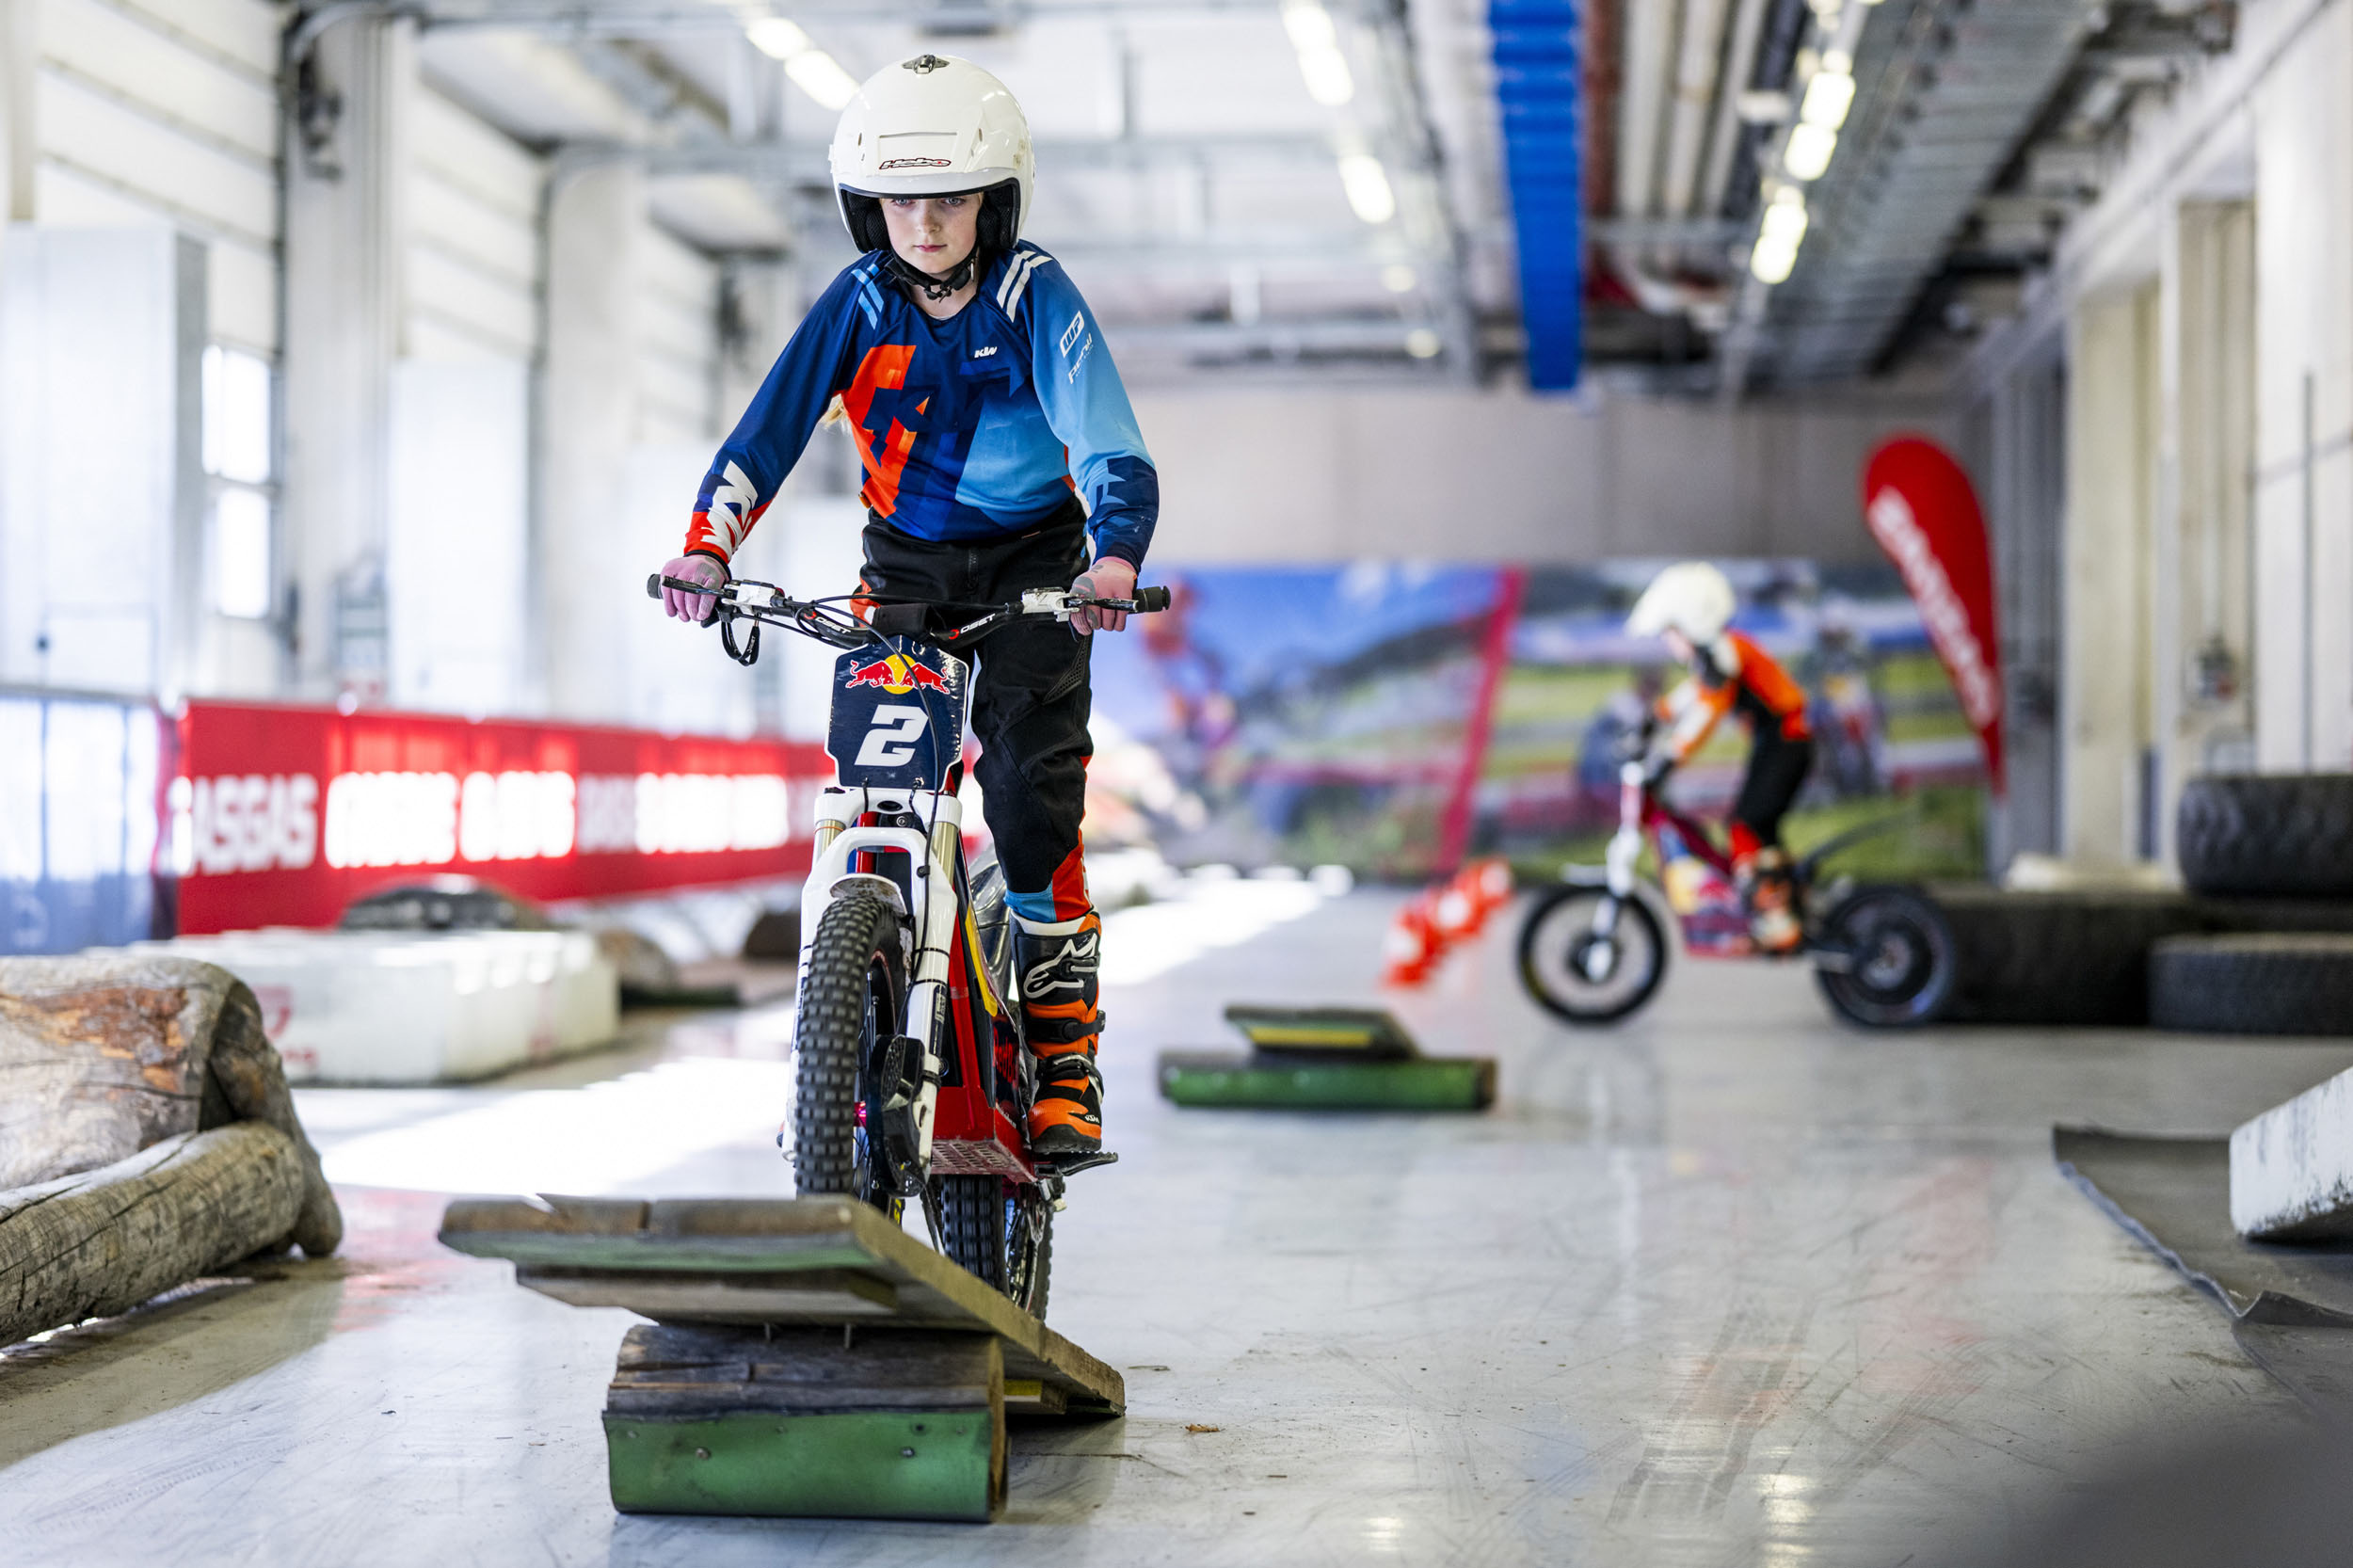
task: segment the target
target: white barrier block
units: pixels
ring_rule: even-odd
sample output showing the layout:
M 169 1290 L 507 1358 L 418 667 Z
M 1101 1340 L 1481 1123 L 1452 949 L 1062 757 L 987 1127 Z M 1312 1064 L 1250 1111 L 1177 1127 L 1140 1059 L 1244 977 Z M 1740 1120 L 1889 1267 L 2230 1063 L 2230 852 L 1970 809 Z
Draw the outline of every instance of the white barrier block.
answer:
M 2233 1226 L 2243 1237 L 2268 1241 L 2303 1241 L 2353 1239 L 2353 1071 L 2347 1071 L 2243 1124 L 2233 1132 L 2230 1147 L 2230 1202 Z
M 482 1077 L 611 1040 L 618 1029 L 618 976 L 589 933 L 568 931 L 421 934 L 271 929 L 142 945 L 219 964 L 251 984 L 291 1081 L 368 1084 L 415 1084 Z

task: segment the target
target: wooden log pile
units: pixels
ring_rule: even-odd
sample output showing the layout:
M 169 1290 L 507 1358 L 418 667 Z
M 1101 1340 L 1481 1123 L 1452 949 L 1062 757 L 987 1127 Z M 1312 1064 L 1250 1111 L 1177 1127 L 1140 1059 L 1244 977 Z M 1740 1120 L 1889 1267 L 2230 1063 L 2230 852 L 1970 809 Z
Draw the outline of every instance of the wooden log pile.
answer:
M 316 1257 L 339 1245 L 343 1221 L 315 1153 L 303 1131 L 251 989 L 218 967 L 167 955 L 110 954 L 73 958 L 0 959 L 0 1344 L 84 1318 L 120 1311 L 163 1290 L 256 1253 L 297 1244 Z

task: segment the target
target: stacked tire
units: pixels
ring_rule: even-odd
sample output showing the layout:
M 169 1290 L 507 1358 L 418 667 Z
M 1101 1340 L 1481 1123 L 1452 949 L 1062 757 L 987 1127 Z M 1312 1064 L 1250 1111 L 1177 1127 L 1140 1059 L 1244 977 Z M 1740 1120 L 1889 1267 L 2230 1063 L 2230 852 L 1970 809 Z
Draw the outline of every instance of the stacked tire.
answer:
M 2180 894 L 2116 889 L 2022 892 L 1977 886 L 1954 886 L 1935 889 L 1957 943 L 1956 984 L 1942 1021 L 1985 1024 L 2133 1028 L 2149 1022 L 2150 954 L 2158 944 L 2207 929 L 2197 901 Z
M 2149 1021 L 2157 1028 L 2200 1032 L 2353 1035 L 2353 775 L 2209 776 L 2185 785 L 2177 821 L 2177 848 L 2185 885 L 2199 898 L 2205 933 L 2169 936 L 2154 944 L 2148 966 Z

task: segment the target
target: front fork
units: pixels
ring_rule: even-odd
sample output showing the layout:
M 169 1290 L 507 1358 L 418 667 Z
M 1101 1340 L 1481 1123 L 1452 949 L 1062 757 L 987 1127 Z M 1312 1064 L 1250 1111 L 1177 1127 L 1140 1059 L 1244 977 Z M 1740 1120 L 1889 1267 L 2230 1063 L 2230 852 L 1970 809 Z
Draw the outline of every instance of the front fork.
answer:
M 877 885 L 898 904 L 910 939 L 909 984 L 901 1030 L 921 1043 L 923 1052 L 913 1117 L 919 1168 L 929 1170 L 947 1032 L 952 948 L 962 905 L 953 870 L 961 841 L 961 802 L 952 794 L 835 786 L 823 791 L 817 808 L 811 871 L 803 894 L 803 976 L 819 920 L 837 893 L 860 885 Z M 864 851 L 904 856 L 909 871 L 907 897 L 888 879 L 852 870 L 855 856 Z M 869 811 L 886 817 L 929 817 L 928 827 L 859 827 L 856 822 Z
M 1613 936 L 1624 904 L 1635 894 L 1637 868 L 1642 847 L 1641 822 L 1645 770 L 1640 762 L 1628 761 L 1621 767 L 1621 824 L 1608 844 L 1605 858 L 1605 883 L 1609 896 L 1601 901 L 1592 928 L 1594 936 L 1606 939 Z

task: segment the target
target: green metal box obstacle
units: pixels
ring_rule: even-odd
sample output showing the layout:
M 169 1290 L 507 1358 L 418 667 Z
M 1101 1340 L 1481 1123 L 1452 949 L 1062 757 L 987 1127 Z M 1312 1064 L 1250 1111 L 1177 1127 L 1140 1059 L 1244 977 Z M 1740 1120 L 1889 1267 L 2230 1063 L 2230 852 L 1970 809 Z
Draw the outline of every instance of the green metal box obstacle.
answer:
M 1220 1108 L 1450 1111 L 1482 1111 L 1494 1102 L 1497 1066 L 1493 1058 L 1426 1058 L 1397 1019 L 1383 1009 L 1292 1008 L 1234 1004 L 1225 1016 L 1252 1045 L 1250 1053 L 1163 1052 L 1158 1064 L 1161 1094 L 1178 1105 Z
M 458 1199 L 446 1210 L 440 1239 L 461 1253 L 514 1261 L 519 1284 L 574 1305 L 624 1307 L 654 1320 L 629 1330 L 603 1411 L 613 1503 L 621 1512 L 988 1521 L 1005 1499 L 1007 1415 L 1074 1418 L 1117 1416 L 1125 1409 L 1122 1377 L 865 1205 L 843 1198 L 654 1200 L 559 1198 Z

